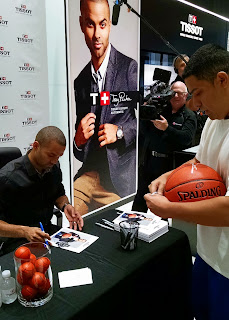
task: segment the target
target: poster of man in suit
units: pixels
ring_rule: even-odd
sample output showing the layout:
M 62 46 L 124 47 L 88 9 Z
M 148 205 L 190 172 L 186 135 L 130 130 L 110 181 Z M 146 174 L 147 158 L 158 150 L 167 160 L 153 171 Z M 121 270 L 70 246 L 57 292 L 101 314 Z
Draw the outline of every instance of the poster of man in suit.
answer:
M 137 100 L 138 78 L 138 18 L 132 13 L 128 13 L 125 6 L 121 7 L 118 25 L 113 27 L 111 21 L 112 10 L 114 2 L 106 0 L 86 0 L 74 1 L 68 0 L 69 28 L 70 69 L 72 137 L 73 143 L 73 188 L 74 204 L 76 208 L 82 215 L 119 200 L 136 192 L 136 179 L 137 165 L 136 161 L 137 121 Z M 136 10 L 140 1 L 134 0 Z M 78 25 L 74 22 L 78 19 Z M 135 30 L 135 37 L 132 36 Z M 112 40 L 113 31 L 114 35 Z

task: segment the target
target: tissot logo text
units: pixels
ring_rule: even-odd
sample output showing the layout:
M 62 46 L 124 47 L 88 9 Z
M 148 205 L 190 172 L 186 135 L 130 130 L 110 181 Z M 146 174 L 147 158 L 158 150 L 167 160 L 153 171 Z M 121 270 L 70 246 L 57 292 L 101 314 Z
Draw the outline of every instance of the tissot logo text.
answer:
M 32 66 L 28 63 L 24 63 L 24 65 L 23 66 L 19 66 L 19 71 L 22 72 L 34 72 L 35 71 L 35 67 Z
M 182 27 L 181 26 L 181 31 L 184 32 L 190 33 L 194 35 L 197 35 L 202 36 L 203 27 L 200 27 L 193 25 L 190 24 L 182 21 L 180 21 L 180 23 Z
M 7 79 L 6 77 L 0 77 L 0 86 L 11 86 L 12 85 L 12 81 Z
M 15 140 L 15 136 L 11 136 L 10 133 L 7 133 L 2 136 L 4 137 L 0 137 L 0 143 L 10 142 L 14 142 Z
M 30 36 L 26 34 L 22 34 L 22 36 L 17 37 L 17 42 L 20 43 L 29 44 L 33 43 L 33 39 L 29 37 Z
M 4 20 L 2 16 L 0 16 L 0 26 L 7 26 L 8 24 L 8 20 Z
M 188 16 L 188 22 L 182 21 L 180 21 L 181 27 L 181 31 L 180 36 L 193 39 L 196 40 L 203 41 L 202 35 L 203 37 L 203 32 L 204 28 L 196 25 L 197 21 L 197 16 L 190 14 Z
M 12 115 L 14 113 L 14 109 L 10 108 L 7 106 L 1 106 L 0 109 L 0 116 L 3 115 Z
M 33 143 L 30 143 L 28 146 L 23 148 L 25 152 L 27 152 L 32 149 L 33 145 Z
M 32 118 L 28 118 L 24 121 L 22 121 L 22 126 L 32 126 L 37 125 L 37 120 L 33 120 Z
M 18 13 L 30 15 L 32 14 L 32 10 L 28 8 L 27 7 L 26 5 L 22 4 L 20 5 L 22 6 L 16 7 L 15 6 L 16 13 Z
M 0 46 L 0 58 L 2 56 L 3 57 L 7 56 L 8 58 L 10 56 L 10 52 L 11 51 L 5 50 L 3 46 Z
M 36 99 L 36 94 L 34 94 L 30 91 L 27 91 L 23 94 L 21 94 L 21 100 L 32 100 Z

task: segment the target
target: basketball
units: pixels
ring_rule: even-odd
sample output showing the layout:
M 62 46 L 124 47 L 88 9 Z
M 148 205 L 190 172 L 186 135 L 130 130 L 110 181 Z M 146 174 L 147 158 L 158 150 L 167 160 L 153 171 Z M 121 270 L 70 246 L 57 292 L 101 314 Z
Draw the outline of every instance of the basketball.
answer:
M 35 265 L 36 260 L 36 256 L 34 254 L 30 254 L 30 262 L 34 264 Z
M 32 280 L 34 278 L 29 278 L 26 284 L 27 284 L 31 287 L 36 289 L 36 288 L 33 283 Z
M 30 249 L 24 246 L 22 246 L 18 248 L 15 252 L 15 257 L 21 259 L 29 259 L 30 257 L 30 253 L 31 255 Z
M 31 283 L 33 287 L 38 288 L 44 288 L 44 287 L 46 284 L 46 278 L 44 274 L 39 272 L 35 272 L 31 280 Z
M 49 279 L 48 280 L 47 278 L 44 286 L 39 288 L 38 291 L 38 295 L 42 297 L 46 295 L 50 287 L 51 287 Z
M 26 285 L 22 288 L 21 292 L 22 296 L 28 301 L 33 300 L 37 294 L 37 290 L 27 285 Z
M 45 273 L 49 267 L 50 263 L 50 260 L 46 257 L 40 257 L 42 258 L 38 258 L 35 262 L 35 267 L 38 272 L 40 272 Z
M 21 273 L 19 272 L 18 271 L 17 277 L 17 281 L 20 285 L 24 285 L 27 284 L 28 280 L 27 278 L 23 277 Z
M 21 279 L 23 279 L 23 281 L 32 277 L 34 274 L 36 270 L 34 265 L 32 265 L 34 264 L 30 262 L 26 262 L 24 263 L 19 267 L 18 272 L 20 275 Z
M 168 178 L 165 186 L 164 195 L 169 201 L 174 202 L 193 202 L 208 199 L 214 198 L 220 196 L 224 196 L 226 193 L 226 188 L 222 178 L 215 170 L 210 167 L 200 163 L 194 164 L 186 163 L 177 168 L 172 172 Z

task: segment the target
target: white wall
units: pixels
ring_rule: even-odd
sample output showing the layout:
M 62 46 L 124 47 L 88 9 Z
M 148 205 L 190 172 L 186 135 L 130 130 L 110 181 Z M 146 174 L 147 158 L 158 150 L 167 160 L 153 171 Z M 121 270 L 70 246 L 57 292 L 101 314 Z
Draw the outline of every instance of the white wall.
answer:
M 69 152 L 68 111 L 67 88 L 66 61 L 65 31 L 65 13 L 64 0 L 46 0 L 46 13 L 47 35 L 48 68 L 49 84 L 50 112 L 50 125 L 54 125 L 60 128 L 64 133 L 67 139 L 67 145 L 65 153 L 60 159 L 60 163 L 63 175 L 63 183 L 68 197 L 70 198 L 70 181 Z M 63 223 L 65 227 L 67 221 L 65 217 Z

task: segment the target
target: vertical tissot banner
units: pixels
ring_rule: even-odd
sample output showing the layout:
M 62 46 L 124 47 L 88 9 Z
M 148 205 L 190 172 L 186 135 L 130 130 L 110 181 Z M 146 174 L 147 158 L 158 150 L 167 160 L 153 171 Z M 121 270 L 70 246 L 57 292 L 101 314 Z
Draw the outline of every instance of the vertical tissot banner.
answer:
M 36 133 L 41 128 L 49 124 L 49 109 L 48 86 L 47 63 L 46 34 L 45 7 L 45 0 L 30 1 L 26 0 L 19 0 L 10 1 L 0 0 L 0 105 L 0 147 L 17 146 L 24 155 L 30 148 Z
M 114 1 L 93 1 L 87 0 L 81 1 L 80 9 L 80 1 L 66 0 L 68 52 L 69 110 L 71 129 L 72 148 L 71 152 L 72 162 L 72 187 L 75 207 L 82 215 L 119 200 L 136 192 L 136 158 L 137 150 L 136 146 L 137 134 L 137 96 L 138 84 L 139 28 L 140 22 L 138 17 L 133 13 L 128 11 L 124 4 L 116 8 L 116 12 L 120 10 L 118 22 L 115 26 L 111 24 Z M 139 12 L 140 0 L 131 0 L 131 6 Z

